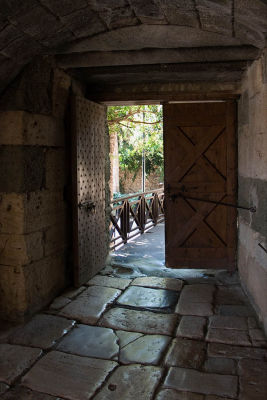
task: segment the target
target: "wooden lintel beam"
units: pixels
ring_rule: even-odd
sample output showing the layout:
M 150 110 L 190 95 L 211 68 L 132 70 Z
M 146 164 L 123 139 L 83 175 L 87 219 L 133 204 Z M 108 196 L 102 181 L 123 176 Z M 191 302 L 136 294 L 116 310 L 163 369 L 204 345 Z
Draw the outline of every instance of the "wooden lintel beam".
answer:
M 196 81 L 231 82 L 241 81 L 243 73 L 247 68 L 249 61 L 232 61 L 234 62 L 194 63 L 172 64 L 138 65 L 124 66 L 97 67 L 69 69 L 68 72 L 77 79 L 91 85 L 116 85 L 140 83 L 173 82 L 191 81 L 192 82 Z
M 188 63 L 209 62 L 253 60 L 259 56 L 259 49 L 253 46 L 245 45 L 243 46 L 200 47 L 169 49 L 148 49 L 128 51 L 94 51 L 82 53 L 63 54 L 56 56 L 56 60 L 59 67 L 67 69 L 70 68 L 91 67 L 112 66 L 156 64 Z
M 160 83 L 142 84 L 115 86 L 88 86 L 87 91 L 87 97 L 92 100 L 110 105 L 141 104 L 145 104 L 162 103 L 172 101 L 217 100 L 235 99 L 239 97 L 241 92 L 241 84 L 237 82 L 226 82 L 222 83 L 208 82 L 172 82 L 168 83 Z

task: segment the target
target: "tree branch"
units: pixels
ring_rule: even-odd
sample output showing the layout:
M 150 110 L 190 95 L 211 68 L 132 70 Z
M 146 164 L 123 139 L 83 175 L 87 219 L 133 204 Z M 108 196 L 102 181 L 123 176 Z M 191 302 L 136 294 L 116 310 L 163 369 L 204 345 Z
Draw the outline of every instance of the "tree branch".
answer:
M 134 120 L 128 120 L 129 122 L 139 124 L 145 124 L 152 125 L 162 122 L 161 120 L 153 122 L 138 121 Z

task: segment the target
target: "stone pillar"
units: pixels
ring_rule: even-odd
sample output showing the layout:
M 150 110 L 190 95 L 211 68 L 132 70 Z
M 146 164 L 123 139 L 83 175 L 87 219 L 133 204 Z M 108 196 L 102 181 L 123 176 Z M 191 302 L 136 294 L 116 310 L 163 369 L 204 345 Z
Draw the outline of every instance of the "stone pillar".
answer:
M 66 196 L 66 190 L 70 175 L 66 139 L 65 113 L 68 102 L 69 89 L 71 82 L 68 76 L 44 63 L 38 80 L 38 67 L 29 67 L 7 92 L 1 102 L 0 123 L 0 162 L 1 166 L 0 191 L 0 318 L 12 320 L 22 320 L 28 315 L 44 307 L 65 287 L 68 281 L 67 260 L 66 256 L 69 243 L 69 207 Z M 37 72 L 30 75 L 29 70 Z
M 267 250 L 267 50 L 266 48 L 261 57 L 250 66 L 243 84 L 243 92 L 239 102 L 238 161 L 238 166 L 239 174 L 238 178 L 239 188 L 239 204 L 250 205 L 255 205 L 258 211 L 254 214 L 244 211 L 239 211 L 239 233 L 238 256 L 238 266 L 242 283 L 245 289 L 248 293 L 254 304 L 260 319 L 264 326 L 267 333 L 267 254 L 259 245 L 260 244 Z

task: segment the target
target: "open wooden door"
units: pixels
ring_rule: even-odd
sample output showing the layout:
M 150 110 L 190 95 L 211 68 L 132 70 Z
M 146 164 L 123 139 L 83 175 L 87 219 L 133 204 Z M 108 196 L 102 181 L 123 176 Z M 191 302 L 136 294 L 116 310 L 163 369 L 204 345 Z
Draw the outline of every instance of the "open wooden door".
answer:
M 106 225 L 105 220 L 105 145 L 106 123 L 106 107 L 102 105 L 92 102 L 78 96 L 72 96 L 72 168 L 73 190 L 73 242 L 74 264 L 74 282 L 76 286 L 80 286 L 97 273 L 104 265 L 107 254 Z
M 235 102 L 229 102 L 168 104 L 163 106 L 164 114 L 164 147 L 165 169 L 165 209 L 166 263 L 168 267 L 182 268 L 186 267 L 199 268 L 213 268 L 234 269 L 236 264 L 236 234 L 237 228 L 236 209 L 222 205 L 206 202 L 206 200 L 236 204 L 236 146 L 235 123 L 236 108 Z

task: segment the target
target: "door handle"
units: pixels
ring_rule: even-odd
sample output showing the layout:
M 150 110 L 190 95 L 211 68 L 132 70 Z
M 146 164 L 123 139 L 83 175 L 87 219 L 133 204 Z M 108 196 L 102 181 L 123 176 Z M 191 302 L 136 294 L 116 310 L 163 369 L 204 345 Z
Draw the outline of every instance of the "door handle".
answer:
M 96 204 L 94 202 L 90 201 L 87 201 L 83 202 L 79 202 L 78 204 L 78 208 L 80 209 L 84 209 L 88 212 L 92 212 L 95 213 Z

